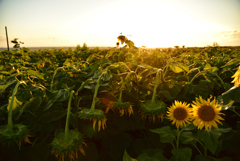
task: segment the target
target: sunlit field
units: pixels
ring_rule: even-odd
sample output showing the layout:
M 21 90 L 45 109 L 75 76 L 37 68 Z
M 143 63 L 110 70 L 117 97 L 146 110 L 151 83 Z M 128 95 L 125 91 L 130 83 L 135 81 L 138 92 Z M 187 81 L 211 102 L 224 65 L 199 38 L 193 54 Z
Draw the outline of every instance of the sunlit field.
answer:
M 172 48 L 157 48 L 135 47 L 133 42 L 122 35 L 118 37 L 119 43 L 117 47 L 103 48 L 90 48 L 85 44 L 72 48 L 36 49 L 23 48 L 16 42 L 15 47 L 9 51 L 5 49 L 0 50 L 0 161 L 53 161 L 57 160 L 94 161 L 145 161 L 149 160 L 160 161 L 235 161 L 240 160 L 239 150 L 240 134 L 240 47 L 222 47 L 215 43 L 211 46 L 203 47 L 194 47 L 176 46 Z

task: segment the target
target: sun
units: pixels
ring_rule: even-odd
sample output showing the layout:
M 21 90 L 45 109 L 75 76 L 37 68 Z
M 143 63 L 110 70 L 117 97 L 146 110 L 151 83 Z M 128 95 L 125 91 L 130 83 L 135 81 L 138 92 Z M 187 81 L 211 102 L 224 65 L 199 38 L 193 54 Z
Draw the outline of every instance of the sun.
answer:
M 191 109 L 189 107 L 190 104 L 188 104 L 185 102 L 182 103 L 181 101 L 175 101 L 175 103 L 171 106 L 168 108 L 167 116 L 172 122 L 172 124 L 176 124 L 177 129 L 178 128 L 181 127 L 182 129 L 183 125 L 186 127 L 186 123 L 188 123 L 189 124 L 192 118 L 191 113 Z
M 218 123 L 223 124 L 219 121 L 221 120 L 225 120 L 219 115 L 223 115 L 224 114 L 220 112 L 221 110 L 221 105 L 218 104 L 215 99 L 215 97 L 213 101 L 210 101 L 211 97 L 209 99 L 205 100 L 200 96 L 198 99 L 197 97 L 195 102 L 194 100 L 192 105 L 193 109 L 193 117 L 194 119 L 193 124 L 199 128 L 197 129 L 202 129 L 204 126 L 206 130 L 211 130 L 212 126 L 218 128 L 217 122 Z

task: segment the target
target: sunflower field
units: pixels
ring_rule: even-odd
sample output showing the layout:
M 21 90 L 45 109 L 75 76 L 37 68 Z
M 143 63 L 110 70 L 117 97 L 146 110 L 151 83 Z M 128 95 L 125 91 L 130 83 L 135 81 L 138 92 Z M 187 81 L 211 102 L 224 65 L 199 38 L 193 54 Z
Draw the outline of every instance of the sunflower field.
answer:
M 102 49 L 89 49 L 85 43 L 82 47 L 78 45 L 75 49 L 30 50 L 26 48 L 0 51 L 0 161 L 109 161 L 240 161 L 240 66 L 240 48 L 212 46 L 201 48 L 180 48 L 152 49 L 129 47 Z

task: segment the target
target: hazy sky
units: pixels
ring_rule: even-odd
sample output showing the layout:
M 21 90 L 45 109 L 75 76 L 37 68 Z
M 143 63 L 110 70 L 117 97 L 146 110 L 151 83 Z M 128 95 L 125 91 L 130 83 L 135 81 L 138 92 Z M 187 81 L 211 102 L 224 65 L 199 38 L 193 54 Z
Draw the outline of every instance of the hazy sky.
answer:
M 187 46 L 203 46 L 212 45 L 214 41 L 223 46 L 229 45 L 233 46 L 240 45 L 240 0 L 0 0 L 0 47 L 7 47 L 6 42 L 5 25 L 8 29 L 9 43 L 13 38 L 17 38 L 25 44 L 21 46 L 30 47 L 63 46 L 71 46 L 82 45 L 85 41 L 88 46 L 116 46 L 117 38 L 121 32 L 125 35 L 132 35 L 127 37 L 134 42 L 136 46 L 159 47 Z M 14 46 L 10 42 L 10 47 Z

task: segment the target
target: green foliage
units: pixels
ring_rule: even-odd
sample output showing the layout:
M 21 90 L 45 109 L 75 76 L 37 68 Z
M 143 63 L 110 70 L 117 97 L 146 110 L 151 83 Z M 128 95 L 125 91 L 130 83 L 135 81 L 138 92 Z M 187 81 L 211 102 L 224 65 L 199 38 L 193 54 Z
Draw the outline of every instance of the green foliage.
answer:
M 155 161 L 176 160 L 217 160 L 221 161 L 240 160 L 238 153 L 240 133 L 239 115 L 240 111 L 239 88 L 232 83 L 232 76 L 240 66 L 239 48 L 224 48 L 217 45 L 204 48 L 197 48 L 179 47 L 164 49 L 135 48 L 134 43 L 123 35 L 119 35 L 119 39 L 122 44 L 126 44 L 129 48 L 124 47 L 120 49 L 112 48 L 101 50 L 97 48 L 91 49 L 84 43 L 82 47 L 78 45 L 75 49 L 61 50 L 41 50 L 31 51 L 25 48 L 17 50 L 5 51 L 0 51 L 0 140 L 1 144 L 0 155 L 4 160 L 39 160 L 44 161 L 59 160 L 52 154 L 52 147 L 60 148 L 61 144 L 65 141 L 62 132 L 65 127 L 70 91 L 75 91 L 72 96 L 71 109 L 68 116 L 69 129 L 71 138 L 76 138 L 75 141 L 68 138 L 75 149 L 84 139 L 87 147 L 84 146 L 85 156 L 79 153 L 79 160 L 103 161 L 107 160 L 122 161 L 135 160 L 140 161 L 151 160 Z M 167 107 L 170 107 L 175 100 L 191 103 L 197 96 L 201 96 L 205 99 L 212 96 L 217 98 L 218 103 L 222 105 L 223 120 L 219 129 L 213 128 L 209 131 L 199 129 L 191 123 L 180 129 L 176 129 L 166 117 Z M 102 131 L 93 131 L 93 120 L 104 120 L 106 125 Z M 13 130 L 7 128 L 10 104 L 12 108 L 12 118 Z M 119 109 L 127 110 L 130 105 L 134 112 L 130 115 L 120 115 Z M 32 143 L 24 142 L 25 135 L 31 135 L 28 140 Z M 154 117 L 162 119 L 149 122 Z M 19 150 L 19 140 L 21 140 L 21 149 Z M 65 146 L 67 152 L 72 148 Z M 144 119 L 145 115 L 149 116 L 149 120 Z M 116 103 L 121 97 L 121 104 Z M 69 157 L 65 156 L 65 160 L 71 160 Z M 25 128 L 20 136 L 19 131 Z M 6 147 L 10 142 L 12 147 Z M 90 109 L 94 103 L 94 110 Z M 95 122 L 97 127 L 100 122 Z M 13 42 L 18 44 L 17 40 Z

